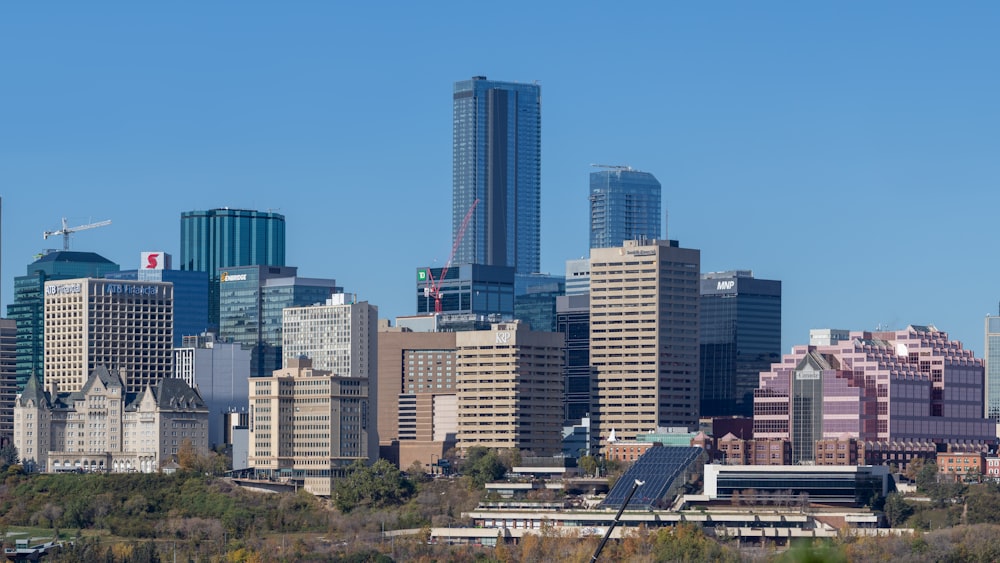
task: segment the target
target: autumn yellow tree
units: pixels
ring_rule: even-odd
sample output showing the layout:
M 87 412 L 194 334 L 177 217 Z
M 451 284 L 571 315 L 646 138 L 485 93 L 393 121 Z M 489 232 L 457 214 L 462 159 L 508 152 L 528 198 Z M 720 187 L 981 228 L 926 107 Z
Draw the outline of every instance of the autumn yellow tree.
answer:
M 177 456 L 177 462 L 183 470 L 188 471 L 195 470 L 198 460 L 198 453 L 191 440 L 185 437 L 182 441 L 178 449 Z

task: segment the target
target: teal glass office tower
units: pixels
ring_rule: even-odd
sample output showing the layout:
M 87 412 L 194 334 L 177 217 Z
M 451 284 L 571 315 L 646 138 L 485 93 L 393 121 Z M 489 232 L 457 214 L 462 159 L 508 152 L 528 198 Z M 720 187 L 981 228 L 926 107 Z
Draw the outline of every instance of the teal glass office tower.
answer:
M 252 265 L 285 266 L 285 217 L 278 213 L 241 209 L 220 208 L 203 211 L 190 211 L 181 213 L 181 235 L 180 270 L 206 272 L 209 276 L 209 324 L 213 327 L 219 327 L 219 283 L 220 268 Z
M 14 302 L 8 305 L 8 317 L 16 322 L 16 368 L 17 386 L 19 393 L 33 373 L 43 378 L 44 369 L 44 286 L 46 281 L 91 277 L 99 278 L 108 273 L 120 271 L 119 265 L 95 253 L 68 251 L 53 251 L 43 255 L 27 267 L 26 275 L 14 278 Z
M 534 273 L 540 271 L 540 201 L 541 98 L 539 85 L 492 81 L 479 76 L 454 84 L 453 139 L 453 241 L 457 238 L 465 217 L 475 201 L 479 200 L 456 251 L 454 263 L 515 267 L 516 273 Z
M 591 211 L 590 248 L 602 248 L 621 247 L 626 240 L 652 240 L 661 239 L 661 185 L 652 174 L 632 169 L 626 166 L 616 166 L 590 173 L 590 205 Z

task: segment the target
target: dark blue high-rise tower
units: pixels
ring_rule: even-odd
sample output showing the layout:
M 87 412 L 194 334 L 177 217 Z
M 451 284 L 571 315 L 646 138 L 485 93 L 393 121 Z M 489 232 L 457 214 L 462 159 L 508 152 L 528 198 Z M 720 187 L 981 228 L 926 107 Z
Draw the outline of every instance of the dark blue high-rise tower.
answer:
M 754 278 L 751 271 L 737 270 L 702 274 L 700 293 L 700 415 L 704 417 L 725 416 L 753 417 L 753 391 L 759 387 L 759 372 L 770 370 L 771 363 L 781 362 L 781 281 Z
M 590 205 L 591 211 L 590 234 L 590 248 L 620 247 L 625 240 L 661 239 L 661 185 L 651 173 L 634 170 L 626 166 L 615 166 L 590 174 Z
M 470 80 L 456 82 L 454 87 L 453 140 L 453 240 L 457 237 L 465 216 L 475 201 L 479 201 L 454 257 L 455 263 L 471 263 L 495 266 L 513 266 L 518 274 L 536 273 L 540 268 L 540 195 L 541 99 L 539 85 L 492 81 L 478 75 Z

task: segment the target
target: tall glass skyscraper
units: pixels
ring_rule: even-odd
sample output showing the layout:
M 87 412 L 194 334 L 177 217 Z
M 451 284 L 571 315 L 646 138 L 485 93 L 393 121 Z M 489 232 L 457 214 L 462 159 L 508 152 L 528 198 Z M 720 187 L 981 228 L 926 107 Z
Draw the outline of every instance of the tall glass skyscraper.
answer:
M 634 170 L 626 166 L 616 166 L 590 173 L 590 205 L 591 211 L 590 248 L 601 248 L 620 247 L 625 240 L 661 239 L 661 185 L 651 173 Z
M 986 376 L 986 394 L 985 417 L 1000 425 L 1000 316 L 993 316 L 987 315 L 985 322 L 985 351 L 984 355 Z
M 456 252 L 455 262 L 514 267 L 517 273 L 534 273 L 540 271 L 540 201 L 541 98 L 539 85 L 492 81 L 478 76 L 454 84 L 453 143 L 453 240 L 457 237 L 465 216 L 475 201 L 479 201 Z
M 181 235 L 180 270 L 206 272 L 209 276 L 209 324 L 213 327 L 219 327 L 219 269 L 247 265 L 285 266 L 285 217 L 277 213 L 240 209 L 219 208 L 203 211 L 190 211 L 181 213 Z
M 8 305 L 8 317 L 15 320 L 17 329 L 16 344 L 16 367 L 18 391 L 22 390 L 32 374 L 43 377 L 44 357 L 44 286 L 47 281 L 103 276 L 107 273 L 120 271 L 119 265 L 95 253 L 68 251 L 54 251 L 43 255 L 27 267 L 26 275 L 14 278 L 14 302 Z
M 781 282 L 776 280 L 755 279 L 751 271 L 729 271 L 703 274 L 701 279 L 700 356 L 700 413 L 702 417 L 721 416 L 753 416 L 753 392 L 758 387 L 760 373 L 771 370 L 771 364 L 781 360 Z

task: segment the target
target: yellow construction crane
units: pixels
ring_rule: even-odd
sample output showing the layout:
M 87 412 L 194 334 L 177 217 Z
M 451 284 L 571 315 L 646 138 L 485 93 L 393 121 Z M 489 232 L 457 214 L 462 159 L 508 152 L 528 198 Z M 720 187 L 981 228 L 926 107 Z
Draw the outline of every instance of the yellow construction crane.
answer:
M 84 230 L 110 225 L 112 221 L 108 220 L 72 227 L 68 227 L 67 220 L 64 216 L 62 219 L 62 228 L 55 231 L 45 231 L 43 234 L 43 239 L 48 239 L 50 236 L 63 235 L 63 251 L 69 251 L 69 235 L 72 233 Z

